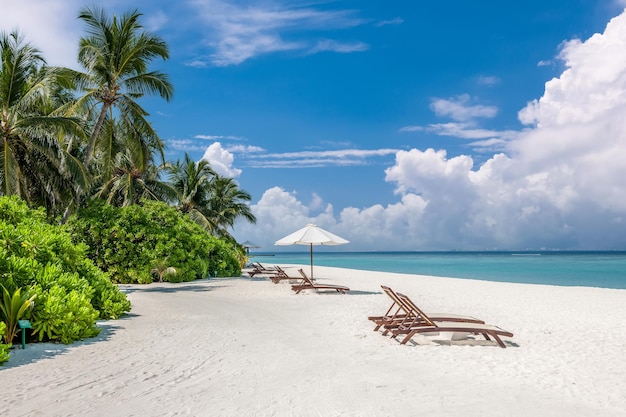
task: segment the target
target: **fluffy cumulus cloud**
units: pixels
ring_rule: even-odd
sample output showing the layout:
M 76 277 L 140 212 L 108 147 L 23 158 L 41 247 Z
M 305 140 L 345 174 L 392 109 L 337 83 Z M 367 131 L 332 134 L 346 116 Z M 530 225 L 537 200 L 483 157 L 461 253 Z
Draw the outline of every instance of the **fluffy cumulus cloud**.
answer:
M 288 192 L 280 187 L 274 187 L 265 191 L 261 198 L 256 204 L 252 205 L 251 209 L 257 218 L 257 224 L 253 225 L 243 222 L 236 224 L 236 236 L 246 236 L 243 240 L 249 239 L 266 249 L 273 247 L 275 240 L 296 230 L 309 223 L 315 223 L 322 227 L 336 230 L 337 223 L 333 211 L 332 205 L 326 205 L 322 208 L 323 203 L 318 195 L 314 195 L 312 203 L 308 206 L 299 201 L 295 192 Z
M 263 233 L 271 231 L 271 237 L 286 233 L 310 221 L 316 221 L 351 240 L 350 250 L 519 249 L 557 248 L 566 249 L 626 249 L 626 106 L 626 13 L 610 20 L 604 32 L 585 40 L 574 40 L 564 44 L 559 57 L 565 64 L 564 73 L 546 83 L 544 94 L 519 112 L 519 119 L 529 127 L 512 136 L 504 152 L 497 154 L 478 167 L 471 157 L 465 155 L 449 157 L 444 150 L 416 149 L 397 151 L 395 163 L 385 171 L 385 178 L 394 188 L 399 198 L 397 203 L 363 208 L 349 207 L 334 215 L 331 205 L 317 215 L 297 200 L 295 194 L 278 189 L 269 190 L 253 209 L 261 224 L 270 229 L 256 232 L 254 228 L 247 230 L 263 241 Z M 439 110 L 460 121 L 466 117 L 458 111 L 458 101 L 438 102 Z M 491 109 L 473 108 L 477 112 L 489 118 Z
M 377 205 L 362 209 L 350 207 L 344 209 L 336 215 L 332 205 L 323 202 L 320 196 L 314 194 L 309 205 L 303 204 L 294 192 L 288 192 L 280 187 L 275 187 L 266 191 L 258 202 L 250 207 L 259 221 L 254 225 L 242 222 L 236 224 L 236 235 L 242 240 L 249 239 L 263 247 L 266 251 L 281 250 L 290 250 L 274 246 L 274 241 L 310 223 L 316 224 L 350 240 L 351 244 L 345 247 L 351 250 L 390 250 L 390 242 L 394 238 L 402 250 L 419 249 L 426 243 L 424 239 L 424 227 L 421 219 L 427 203 L 419 196 L 411 193 L 402 196 L 399 202 L 385 206 Z
M 448 159 L 444 152 L 410 150 L 398 153 L 395 165 L 386 172 L 386 179 L 395 185 L 399 193 L 417 193 L 428 202 L 423 218 L 431 234 L 430 241 L 449 248 L 525 248 L 556 247 L 580 249 L 626 248 L 626 166 L 626 120 L 623 116 L 626 112 L 626 13 L 613 19 L 602 34 L 596 34 L 586 41 L 575 40 L 565 43 L 560 55 L 566 66 L 561 76 L 547 82 L 543 96 L 520 111 L 520 121 L 532 125 L 508 144 L 507 154 L 498 154 L 479 167 L 474 167 L 471 158 L 463 156 Z
M 232 153 L 222 147 L 221 142 L 216 142 L 207 147 L 202 159 L 208 161 L 215 172 L 221 176 L 232 178 L 236 178 L 241 174 L 242 170 L 233 167 L 234 157 Z

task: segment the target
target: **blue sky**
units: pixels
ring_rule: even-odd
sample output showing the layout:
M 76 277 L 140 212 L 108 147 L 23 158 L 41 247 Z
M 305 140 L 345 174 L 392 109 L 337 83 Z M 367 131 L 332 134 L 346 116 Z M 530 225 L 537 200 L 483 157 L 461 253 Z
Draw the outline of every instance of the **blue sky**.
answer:
M 207 158 L 220 173 L 234 177 L 252 196 L 252 209 L 259 221 L 256 225 L 237 224 L 233 233 L 240 241 L 253 240 L 267 251 L 280 250 L 272 242 L 312 221 L 352 241 L 339 250 L 626 249 L 626 137 L 623 114 L 626 108 L 626 1 L 532 0 L 521 3 L 450 1 L 228 1 L 224 0 L 83 2 L 74 0 L 1 1 L 0 27 L 6 31 L 18 27 L 31 43 L 43 51 L 50 64 L 76 67 L 77 42 L 84 29 L 76 17 L 82 7 L 100 3 L 113 14 L 137 7 L 143 14 L 143 26 L 164 38 L 170 46 L 171 59 L 154 65 L 170 75 L 176 94 L 170 103 L 151 98 L 142 101 L 167 148 L 167 159 L 176 160 L 187 152 L 195 159 Z

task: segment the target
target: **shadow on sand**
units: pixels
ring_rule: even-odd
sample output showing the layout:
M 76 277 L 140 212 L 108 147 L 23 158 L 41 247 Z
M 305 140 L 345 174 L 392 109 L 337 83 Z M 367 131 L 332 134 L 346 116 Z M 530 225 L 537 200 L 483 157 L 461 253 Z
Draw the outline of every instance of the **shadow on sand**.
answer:
M 167 293 L 183 292 L 187 291 L 192 292 L 208 292 L 225 286 L 219 284 L 230 281 L 242 279 L 242 277 L 229 277 L 227 278 L 219 278 L 201 279 L 189 282 L 175 283 L 167 283 L 135 284 L 121 284 L 117 287 L 124 293 L 129 294 L 135 292 L 144 292 Z
M 13 368 L 37 362 L 46 359 L 55 357 L 66 353 L 71 349 L 81 346 L 94 344 L 107 341 L 120 327 L 113 324 L 105 323 L 98 323 L 98 326 L 101 330 L 99 335 L 92 338 L 81 340 L 68 345 L 57 343 L 33 343 L 27 344 L 25 349 L 21 349 L 21 346 L 17 343 L 10 352 L 10 357 L 9 361 L 0 366 L 0 372 L 4 369 Z M 128 314 L 118 320 L 132 318 L 133 314 Z

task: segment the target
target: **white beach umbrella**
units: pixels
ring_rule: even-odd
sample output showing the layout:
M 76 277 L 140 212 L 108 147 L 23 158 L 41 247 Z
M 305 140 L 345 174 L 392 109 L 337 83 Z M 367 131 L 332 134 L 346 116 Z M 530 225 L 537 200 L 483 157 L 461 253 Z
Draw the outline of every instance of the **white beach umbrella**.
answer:
M 241 243 L 241 247 L 242 245 L 246 250 L 246 251 L 249 256 L 249 249 L 252 248 L 259 248 L 261 247 L 257 245 L 248 240 L 244 241 L 246 242 Z
M 311 278 L 313 278 L 313 245 L 340 245 L 350 243 L 349 241 L 321 228 L 314 224 L 307 224 L 305 227 L 289 235 L 282 238 L 275 242 L 275 245 L 292 245 L 296 244 L 303 245 L 310 245 Z

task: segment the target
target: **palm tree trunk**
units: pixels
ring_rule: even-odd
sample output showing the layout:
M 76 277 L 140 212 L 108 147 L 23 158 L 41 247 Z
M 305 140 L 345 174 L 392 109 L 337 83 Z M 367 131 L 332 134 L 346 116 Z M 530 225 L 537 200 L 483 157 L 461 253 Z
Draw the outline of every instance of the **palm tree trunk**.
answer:
M 105 102 L 102 108 L 99 116 L 90 139 L 88 146 L 85 152 L 85 159 L 84 161 L 85 169 L 89 170 L 89 164 L 93 156 L 96 141 L 99 135 L 105 119 L 106 114 L 111 106 L 110 103 Z

